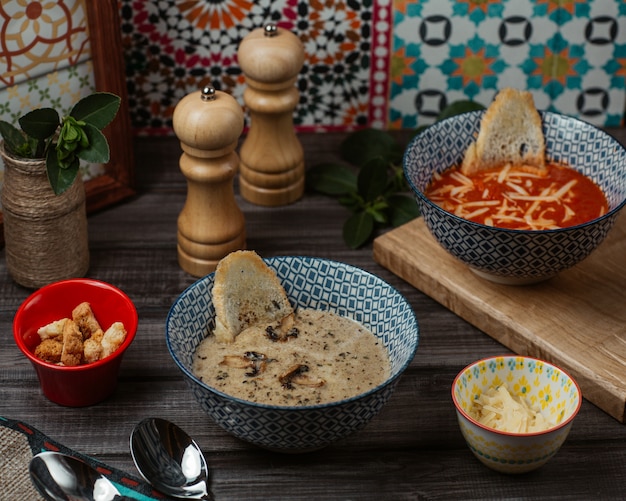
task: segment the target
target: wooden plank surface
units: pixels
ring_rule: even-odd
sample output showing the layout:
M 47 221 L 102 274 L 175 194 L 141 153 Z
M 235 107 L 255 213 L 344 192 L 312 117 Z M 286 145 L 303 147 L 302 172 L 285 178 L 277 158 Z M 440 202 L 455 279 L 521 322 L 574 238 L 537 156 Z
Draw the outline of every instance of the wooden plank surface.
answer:
M 373 248 L 375 260 L 518 354 L 530 355 L 548 360 L 569 371 L 582 388 L 584 397 L 621 422 L 625 422 L 626 390 L 626 231 L 626 214 L 622 214 L 606 239 L 596 251 L 580 264 L 547 281 L 535 285 L 515 286 L 495 284 L 477 276 L 466 266 L 442 249 L 429 232 L 421 217 L 376 239 Z
M 7 274 L 3 250 L 0 254 L 0 416 L 23 420 L 66 446 L 137 476 L 129 450 L 129 434 L 135 424 L 149 415 L 173 420 L 191 434 L 201 446 L 211 469 L 211 487 L 216 500 L 361 501 L 458 500 L 623 499 L 626 482 L 626 427 L 586 400 L 565 443 L 547 465 L 526 476 L 503 475 L 489 470 L 473 456 L 460 433 L 449 391 L 455 375 L 468 363 L 486 356 L 510 353 L 507 348 L 374 260 L 371 244 L 352 250 L 342 240 L 342 227 L 350 212 L 332 198 L 310 193 L 292 205 L 275 208 L 255 206 L 237 198 L 246 219 L 248 246 L 264 256 L 304 254 L 342 261 L 376 274 L 399 290 L 414 308 L 421 329 L 417 353 L 382 412 L 361 431 L 325 449 L 307 455 L 287 455 L 260 450 L 227 434 L 201 410 L 169 355 L 163 333 L 168 310 L 180 292 L 195 280 L 178 266 L 176 251 L 176 220 L 185 202 L 186 182 L 179 169 L 180 148 L 176 138 L 134 138 L 138 195 L 89 216 L 91 263 L 89 276 L 115 284 L 129 294 L 139 313 L 139 328 L 135 340 L 123 358 L 118 388 L 110 399 L 90 408 L 65 408 L 44 399 L 30 363 L 19 352 L 12 338 L 11 323 L 16 310 L 30 292 L 14 283 Z M 339 145 L 345 134 L 301 134 L 307 165 L 338 160 Z M 0 489 L 0 499 L 15 499 L 10 492 Z M 621 137 L 626 143 L 626 128 Z

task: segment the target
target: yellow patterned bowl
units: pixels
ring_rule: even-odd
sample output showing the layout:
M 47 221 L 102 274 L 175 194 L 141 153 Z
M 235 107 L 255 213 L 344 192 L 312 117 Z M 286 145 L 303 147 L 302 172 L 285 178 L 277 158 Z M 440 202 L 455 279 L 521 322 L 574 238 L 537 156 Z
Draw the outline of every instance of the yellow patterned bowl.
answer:
M 539 468 L 555 455 L 565 440 L 582 403 L 581 390 L 575 381 L 563 370 L 547 362 L 530 357 L 507 355 L 482 359 L 468 366 L 459 373 L 452 384 L 452 397 L 461 431 L 471 451 L 484 464 L 494 470 L 505 473 L 524 473 Z M 480 423 L 474 411 L 476 402 L 482 401 L 481 395 L 503 385 L 515 400 L 523 399 L 534 411 L 539 413 L 552 424 L 547 430 L 535 432 L 506 432 Z

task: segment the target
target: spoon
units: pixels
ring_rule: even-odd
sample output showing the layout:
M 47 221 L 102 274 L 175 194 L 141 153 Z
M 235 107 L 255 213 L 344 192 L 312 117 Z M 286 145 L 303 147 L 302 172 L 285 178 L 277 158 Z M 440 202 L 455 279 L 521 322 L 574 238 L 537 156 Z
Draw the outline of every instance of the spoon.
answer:
M 166 420 L 158 418 L 146 418 L 134 427 L 130 437 L 130 447 L 133 460 L 140 474 L 159 491 L 173 497 L 206 500 L 214 499 L 208 489 L 209 473 L 205 458 L 200 448 L 190 436 L 176 425 Z
M 41 495 L 48 501 L 119 501 L 132 499 L 121 495 L 114 485 L 106 478 L 82 460 L 61 453 L 50 451 L 46 451 L 35 455 L 30 462 L 29 471 L 32 482 Z

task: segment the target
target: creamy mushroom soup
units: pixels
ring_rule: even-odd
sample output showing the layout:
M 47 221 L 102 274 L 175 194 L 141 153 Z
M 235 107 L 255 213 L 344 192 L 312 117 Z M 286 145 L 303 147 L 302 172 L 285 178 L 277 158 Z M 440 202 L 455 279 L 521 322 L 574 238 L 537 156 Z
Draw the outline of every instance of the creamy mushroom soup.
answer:
M 218 343 L 212 335 L 203 340 L 196 351 L 192 372 L 207 384 L 223 392 L 239 398 L 260 403 L 285 406 L 302 406 L 332 402 L 356 396 L 383 383 L 389 377 L 390 365 L 387 350 L 376 336 L 355 321 L 332 313 L 309 309 L 300 309 L 282 325 L 258 326 L 249 328 L 238 335 L 233 343 Z

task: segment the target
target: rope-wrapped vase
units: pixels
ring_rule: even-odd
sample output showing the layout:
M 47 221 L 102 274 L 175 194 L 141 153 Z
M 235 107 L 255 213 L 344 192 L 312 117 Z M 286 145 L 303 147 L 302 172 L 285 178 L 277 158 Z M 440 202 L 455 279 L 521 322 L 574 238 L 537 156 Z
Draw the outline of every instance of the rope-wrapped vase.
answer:
M 4 229 L 6 264 L 10 275 L 18 284 L 30 288 L 38 288 L 58 280 L 85 276 L 89 267 L 88 235 L 84 186 L 80 174 L 68 190 L 56 196 L 48 181 L 44 159 L 26 159 L 16 158 L 8 154 L 0 142 L 0 154 L 4 162 L 4 179 L 1 198 Z

